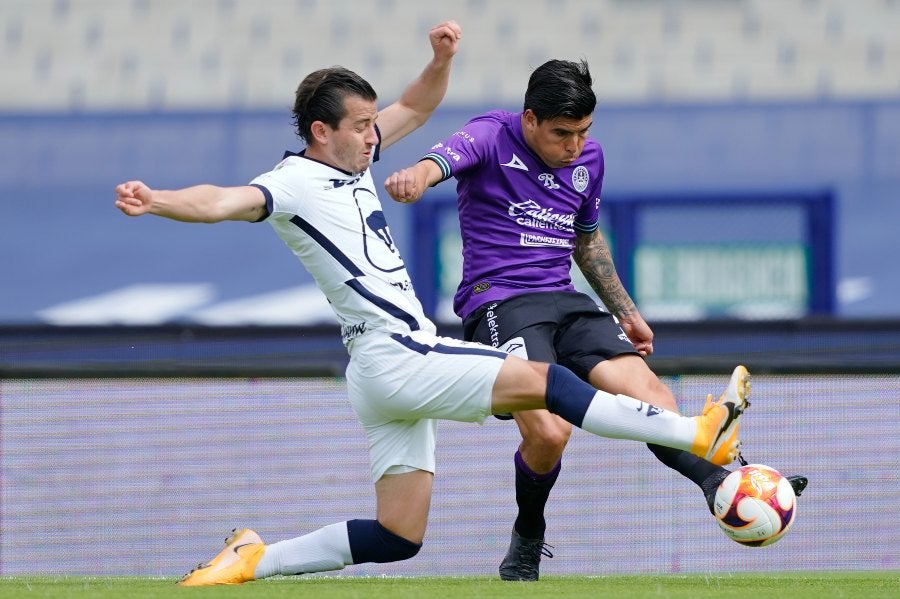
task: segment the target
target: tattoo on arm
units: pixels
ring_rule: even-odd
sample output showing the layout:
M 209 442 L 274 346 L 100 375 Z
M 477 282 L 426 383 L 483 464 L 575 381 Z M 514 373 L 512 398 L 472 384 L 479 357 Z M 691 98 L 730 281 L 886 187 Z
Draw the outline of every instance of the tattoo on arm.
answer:
M 611 252 L 601 232 L 598 228 L 594 233 L 586 234 L 577 234 L 574 259 L 588 282 L 609 310 L 618 317 L 626 317 L 637 310 L 634 302 L 622 284 L 615 267 Z

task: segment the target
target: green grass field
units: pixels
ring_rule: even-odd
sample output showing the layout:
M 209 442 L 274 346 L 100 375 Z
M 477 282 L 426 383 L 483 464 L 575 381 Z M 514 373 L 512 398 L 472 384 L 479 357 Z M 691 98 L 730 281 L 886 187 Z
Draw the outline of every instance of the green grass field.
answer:
M 187 597 L 235 597 L 255 599 L 299 598 L 334 599 L 366 598 L 493 599 L 544 597 L 601 597 L 613 599 L 628 599 L 645 597 L 683 599 L 764 599 L 889 598 L 900 598 L 900 572 L 874 572 L 743 574 L 675 575 L 547 576 L 537 583 L 507 583 L 493 577 L 419 577 L 409 578 L 317 577 L 275 578 L 234 587 L 181 588 L 174 585 L 175 579 L 142 577 L 0 577 L 0 598 L 78 598 L 121 599 Z

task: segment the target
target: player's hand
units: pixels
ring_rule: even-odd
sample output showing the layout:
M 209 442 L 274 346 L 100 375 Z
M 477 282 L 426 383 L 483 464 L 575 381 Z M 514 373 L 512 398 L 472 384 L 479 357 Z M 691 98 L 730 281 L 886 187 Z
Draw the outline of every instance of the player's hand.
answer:
M 131 216 L 139 216 L 149 212 L 152 201 L 152 191 L 147 185 L 140 181 L 129 181 L 118 185 L 115 189 L 117 197 L 114 205 L 125 214 Z
M 450 20 L 439 24 L 433 27 L 429 32 L 429 38 L 435 57 L 444 60 L 448 60 L 454 56 L 457 51 L 459 39 L 461 38 L 461 29 L 455 21 Z
M 419 181 L 414 168 L 406 168 L 391 174 L 386 180 L 384 184 L 385 189 L 392 198 L 397 201 L 403 203 L 413 203 L 420 199 L 424 193 L 426 187 Z
M 653 333 L 649 326 L 639 313 L 635 312 L 626 317 L 619 317 L 619 323 L 634 347 L 638 351 L 641 356 L 646 357 L 652 354 L 654 350 L 653 345 Z

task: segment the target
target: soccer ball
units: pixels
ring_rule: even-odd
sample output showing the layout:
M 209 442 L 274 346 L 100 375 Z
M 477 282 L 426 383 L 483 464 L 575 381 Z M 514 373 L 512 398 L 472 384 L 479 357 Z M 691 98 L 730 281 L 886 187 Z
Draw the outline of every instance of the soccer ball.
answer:
M 789 531 L 795 516 L 795 495 L 789 481 L 773 468 L 759 464 L 750 464 L 739 468 L 729 474 L 717 488 L 714 501 L 714 517 L 726 535 L 736 542 L 749 546 L 765 546 L 776 542 Z

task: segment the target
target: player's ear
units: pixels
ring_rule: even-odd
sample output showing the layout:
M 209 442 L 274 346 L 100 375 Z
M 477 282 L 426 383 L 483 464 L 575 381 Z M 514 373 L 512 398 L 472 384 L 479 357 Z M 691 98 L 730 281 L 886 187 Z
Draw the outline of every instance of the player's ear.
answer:
M 330 129 L 323 121 L 314 121 L 310 126 L 311 137 L 319 144 L 324 144 L 327 142 Z
M 532 129 L 536 127 L 538 123 L 537 115 L 529 108 L 524 110 L 523 115 L 523 123 L 527 128 Z

